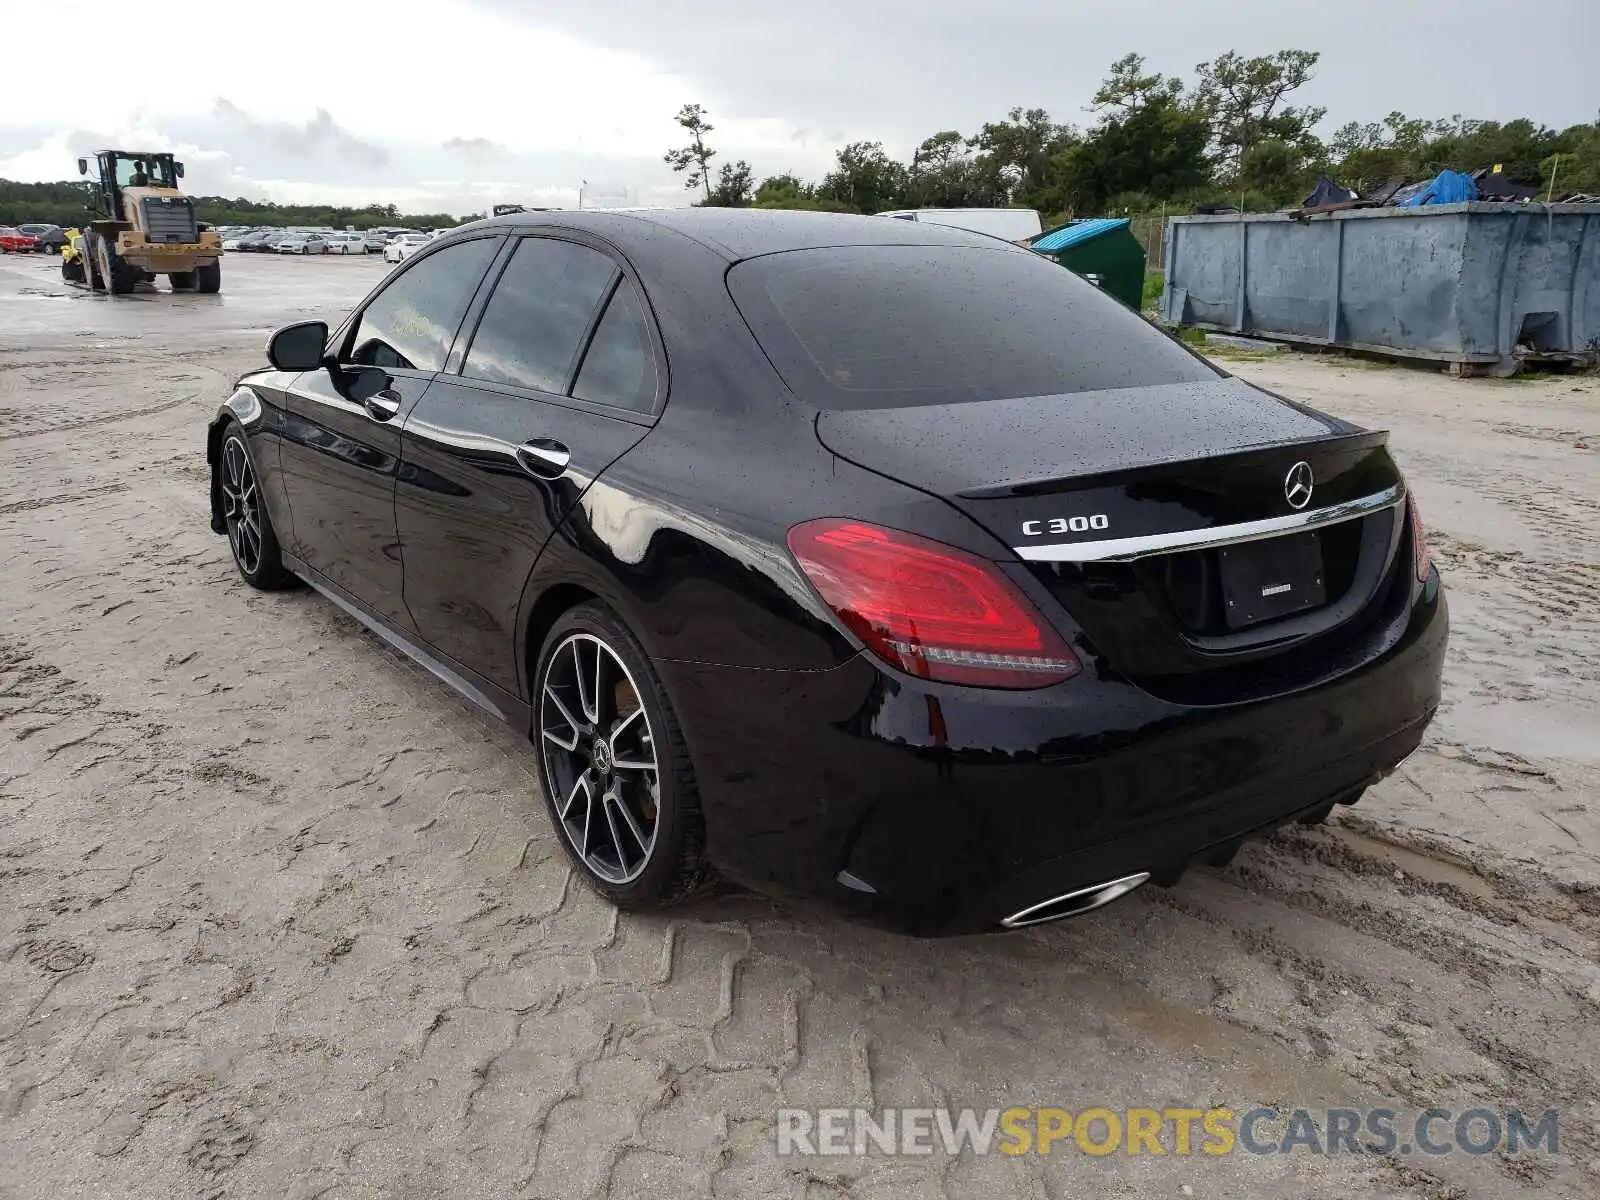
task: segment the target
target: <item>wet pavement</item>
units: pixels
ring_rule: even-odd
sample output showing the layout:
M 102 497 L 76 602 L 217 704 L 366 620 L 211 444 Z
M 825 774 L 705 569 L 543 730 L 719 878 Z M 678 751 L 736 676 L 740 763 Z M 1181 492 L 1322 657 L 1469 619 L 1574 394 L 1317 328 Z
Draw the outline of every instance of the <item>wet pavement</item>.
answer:
M 49 346 L 89 336 L 106 339 L 153 335 L 167 341 L 206 337 L 228 338 L 302 319 L 336 319 L 355 306 L 389 269 L 380 256 L 289 256 L 237 253 L 224 255 L 222 291 L 214 296 L 169 292 L 165 278 L 159 277 L 153 289 L 115 298 L 64 282 L 58 257 L 15 254 L 0 255 L 0 345 Z

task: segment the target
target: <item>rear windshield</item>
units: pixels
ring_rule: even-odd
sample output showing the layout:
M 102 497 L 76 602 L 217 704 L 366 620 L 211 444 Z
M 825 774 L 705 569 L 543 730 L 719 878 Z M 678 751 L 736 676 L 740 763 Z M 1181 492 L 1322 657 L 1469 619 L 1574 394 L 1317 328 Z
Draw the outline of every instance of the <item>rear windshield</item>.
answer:
M 1122 304 L 1063 267 L 1030 252 L 1009 248 L 919 246 L 844 247 L 786 252 L 744 261 L 727 275 L 731 295 L 788 386 L 804 400 L 821 408 L 880 408 L 968 402 L 1210 380 L 1219 373 Z

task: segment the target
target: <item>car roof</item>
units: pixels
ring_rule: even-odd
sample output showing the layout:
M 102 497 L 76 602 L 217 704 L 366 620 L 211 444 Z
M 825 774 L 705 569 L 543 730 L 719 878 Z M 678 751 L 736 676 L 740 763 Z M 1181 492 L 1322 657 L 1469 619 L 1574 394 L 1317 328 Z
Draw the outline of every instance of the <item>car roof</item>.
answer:
M 904 245 L 993 247 L 1008 245 L 994 237 L 945 226 L 857 215 L 781 210 L 682 207 L 645 209 L 563 210 L 509 214 L 473 223 L 461 229 L 555 226 L 589 232 L 622 244 L 646 235 L 650 229 L 672 231 L 699 242 L 734 260 L 800 249 L 868 245 Z

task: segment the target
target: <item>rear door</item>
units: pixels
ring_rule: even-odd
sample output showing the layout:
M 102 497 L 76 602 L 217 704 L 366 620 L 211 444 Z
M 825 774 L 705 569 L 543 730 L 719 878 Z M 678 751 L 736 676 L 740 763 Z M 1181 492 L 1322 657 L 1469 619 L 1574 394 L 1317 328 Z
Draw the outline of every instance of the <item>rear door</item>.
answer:
M 410 625 L 401 596 L 403 579 L 394 516 L 394 488 L 403 424 L 447 358 L 463 317 L 500 243 L 494 236 L 448 245 L 395 273 L 333 338 L 329 349 L 341 368 L 372 365 L 387 373 L 387 385 L 368 396 L 354 391 L 351 372 L 324 368 L 299 375 L 284 394 L 285 426 L 279 460 L 292 515 L 292 533 L 285 548 L 324 579 L 387 621 L 404 629 Z
M 438 377 L 406 426 L 395 516 L 405 559 L 405 598 L 420 635 L 440 654 L 513 694 L 519 690 L 515 619 L 535 560 L 553 531 L 595 477 L 648 432 L 665 389 L 664 356 L 638 282 L 599 242 L 539 234 L 516 240 L 485 303 L 459 367 Z

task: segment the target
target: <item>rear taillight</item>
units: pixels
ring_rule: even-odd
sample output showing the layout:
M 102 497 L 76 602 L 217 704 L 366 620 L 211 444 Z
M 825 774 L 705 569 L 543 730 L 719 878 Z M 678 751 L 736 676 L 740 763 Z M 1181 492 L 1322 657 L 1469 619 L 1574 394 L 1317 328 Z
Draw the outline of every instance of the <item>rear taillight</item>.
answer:
M 813 586 L 838 617 L 880 659 L 910 674 L 942 682 L 1015 689 L 1046 687 L 1077 675 L 1082 667 L 1065 642 L 993 563 L 958 549 L 905 532 L 851 520 L 830 518 L 805 522 L 788 531 L 788 546 Z
M 1420 582 L 1426 582 L 1430 574 L 1431 560 L 1424 530 L 1417 505 L 1414 497 L 1408 497 L 1408 510 L 1413 546 L 1413 555 L 1416 579 Z

